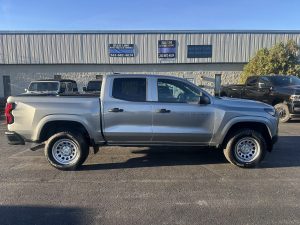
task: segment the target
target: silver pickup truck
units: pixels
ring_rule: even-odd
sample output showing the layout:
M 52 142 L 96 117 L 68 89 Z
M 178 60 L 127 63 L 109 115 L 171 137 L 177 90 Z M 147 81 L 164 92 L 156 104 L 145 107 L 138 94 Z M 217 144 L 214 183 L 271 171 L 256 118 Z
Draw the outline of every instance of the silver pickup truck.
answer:
M 10 144 L 25 144 L 25 142 L 33 142 L 38 144 L 33 149 L 44 147 L 46 156 L 51 165 L 61 170 L 72 170 L 84 163 L 89 153 L 89 147 L 94 147 L 95 152 L 101 146 L 107 145 L 130 146 L 207 146 L 222 149 L 227 160 L 231 163 L 241 167 L 255 167 L 264 157 L 266 152 L 271 150 L 277 139 L 278 125 L 278 117 L 273 107 L 256 101 L 214 97 L 195 85 L 181 78 L 155 75 L 141 75 L 116 74 L 103 77 L 100 97 L 79 95 L 80 96 L 24 96 L 8 97 L 5 112 L 8 128 L 6 135 Z

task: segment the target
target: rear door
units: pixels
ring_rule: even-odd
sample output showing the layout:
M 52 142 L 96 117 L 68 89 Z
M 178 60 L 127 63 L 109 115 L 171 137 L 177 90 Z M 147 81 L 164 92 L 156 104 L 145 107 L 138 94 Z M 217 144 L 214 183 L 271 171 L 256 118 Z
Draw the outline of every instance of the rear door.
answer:
M 156 87 L 157 99 L 153 103 L 153 137 L 152 141 L 155 143 L 173 143 L 189 145 L 190 144 L 200 144 L 207 145 L 210 141 L 212 137 L 214 126 L 214 109 L 210 104 L 204 105 L 199 104 L 199 96 L 202 94 L 200 90 L 191 84 L 181 80 L 169 78 L 158 78 L 156 81 Z
M 108 79 L 105 85 L 105 93 L 109 92 L 103 101 L 103 121 L 104 135 L 109 143 L 118 143 L 127 144 L 133 143 L 137 144 L 142 143 L 150 143 L 152 136 L 152 110 L 151 105 L 147 101 L 148 97 L 147 88 L 148 83 L 146 77 L 113 77 L 115 78 Z

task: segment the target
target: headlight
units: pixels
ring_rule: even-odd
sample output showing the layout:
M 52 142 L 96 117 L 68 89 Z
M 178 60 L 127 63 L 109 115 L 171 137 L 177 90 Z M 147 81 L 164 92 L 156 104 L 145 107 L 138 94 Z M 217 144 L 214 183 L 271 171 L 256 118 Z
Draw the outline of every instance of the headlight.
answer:
M 291 95 L 290 98 L 290 100 L 295 101 L 300 101 L 300 95 Z
M 276 110 L 273 108 L 264 108 L 265 112 L 269 113 L 271 116 L 275 116 L 276 114 Z

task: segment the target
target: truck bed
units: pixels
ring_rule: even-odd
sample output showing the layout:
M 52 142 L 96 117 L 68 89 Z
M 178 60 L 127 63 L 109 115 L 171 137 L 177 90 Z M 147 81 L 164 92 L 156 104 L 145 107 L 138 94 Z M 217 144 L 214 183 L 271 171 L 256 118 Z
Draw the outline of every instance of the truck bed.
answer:
M 32 141 L 37 141 L 39 137 L 39 127 L 42 127 L 55 116 L 55 120 L 62 120 L 67 119 L 73 121 L 82 123 L 87 129 L 92 131 L 90 132 L 99 138 L 103 137 L 97 133 L 101 134 L 100 119 L 101 119 L 100 108 L 100 98 L 97 96 L 85 95 L 50 96 L 45 95 L 35 96 L 12 96 L 8 98 L 7 102 L 11 103 L 15 103 L 15 108 L 13 111 L 15 122 L 8 126 L 8 130 L 19 130 L 20 135 L 27 140 Z

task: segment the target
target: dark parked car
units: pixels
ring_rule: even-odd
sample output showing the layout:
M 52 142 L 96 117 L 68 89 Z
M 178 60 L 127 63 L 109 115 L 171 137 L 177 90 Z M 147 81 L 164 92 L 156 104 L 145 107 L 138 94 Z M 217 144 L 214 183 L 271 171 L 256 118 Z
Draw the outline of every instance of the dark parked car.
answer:
M 281 122 L 286 122 L 292 118 L 300 117 L 300 80 L 298 77 L 290 75 L 265 75 L 263 76 L 252 76 L 247 79 L 245 85 L 231 85 L 222 87 L 221 92 L 221 96 L 225 96 L 229 97 L 249 99 L 260 101 L 274 106 L 279 115 Z
M 93 81 L 89 81 L 87 85 L 87 87 L 83 87 L 83 91 L 87 93 L 98 93 L 96 94 L 100 93 L 101 90 L 102 80 L 91 80 Z
M 62 79 L 58 80 L 52 79 L 45 79 L 47 80 L 42 80 L 32 81 L 29 86 L 28 89 L 25 89 L 25 95 L 32 94 L 74 94 L 78 93 L 78 89 L 76 81 L 68 79 Z

